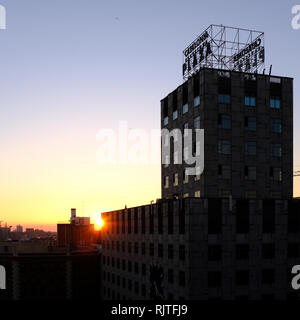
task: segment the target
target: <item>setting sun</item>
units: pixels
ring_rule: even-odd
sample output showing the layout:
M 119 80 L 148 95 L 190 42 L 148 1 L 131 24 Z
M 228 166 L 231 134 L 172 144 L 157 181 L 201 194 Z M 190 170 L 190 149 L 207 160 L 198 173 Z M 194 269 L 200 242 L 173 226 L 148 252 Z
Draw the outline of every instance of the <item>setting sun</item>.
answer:
M 95 230 L 101 230 L 104 224 L 104 222 L 101 216 L 101 215 L 102 214 L 98 215 L 93 218 L 94 226 Z

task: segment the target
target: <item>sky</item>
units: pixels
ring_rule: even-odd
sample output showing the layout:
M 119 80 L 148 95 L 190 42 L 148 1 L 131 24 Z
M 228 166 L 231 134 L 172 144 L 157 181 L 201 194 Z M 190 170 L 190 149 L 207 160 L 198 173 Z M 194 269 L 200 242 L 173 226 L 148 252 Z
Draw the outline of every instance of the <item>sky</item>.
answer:
M 253 1 L 233 0 L 226 1 L 122 0 L 117 1 L 83 0 L 0 0 L 0 4 L 6 7 L 7 21 L 7 30 L 0 30 L 0 213 L 0 219 L 13 226 L 17 224 L 54 229 L 57 222 L 68 220 L 72 207 L 77 208 L 78 215 L 96 217 L 101 212 L 148 203 L 160 197 L 160 167 L 158 163 L 142 164 L 101 164 L 97 159 L 99 144 L 96 133 L 105 128 L 118 129 L 119 121 L 127 121 L 129 130 L 142 128 L 148 133 L 160 127 L 160 100 L 182 83 L 182 50 L 212 23 L 257 30 L 265 32 L 266 66 L 273 65 L 273 74 L 294 77 L 294 158 L 295 170 L 300 170 L 300 128 L 298 124 L 300 95 L 299 87 L 300 75 L 299 59 L 300 45 L 300 31 L 291 28 L 292 10 L 297 1 L 281 0 Z M 300 177 L 294 180 L 294 196 L 300 196 Z M 154 147 L 154 158 L 159 159 L 159 142 Z

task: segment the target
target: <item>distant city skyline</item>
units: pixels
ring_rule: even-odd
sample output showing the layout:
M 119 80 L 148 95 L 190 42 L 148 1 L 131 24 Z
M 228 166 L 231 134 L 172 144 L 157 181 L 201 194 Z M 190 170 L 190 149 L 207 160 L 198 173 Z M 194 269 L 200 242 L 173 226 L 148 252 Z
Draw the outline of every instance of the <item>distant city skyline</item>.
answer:
M 0 0 L 0 4 L 6 8 L 6 30 L 0 30 L 0 65 L 1 69 L 0 86 L 0 162 L 2 170 L 0 176 L 0 219 L 12 225 L 30 226 L 47 230 L 55 230 L 57 221 L 68 220 L 70 208 L 75 207 L 81 216 L 90 216 L 93 220 L 102 212 L 145 204 L 160 197 L 160 164 L 141 165 L 127 164 L 98 164 L 96 156 L 99 143 L 96 138 L 98 131 L 104 128 L 118 129 L 119 121 L 126 120 L 131 129 L 143 129 L 147 131 L 160 128 L 160 101 L 168 92 L 182 83 L 182 50 L 212 23 L 248 28 L 265 32 L 266 71 L 272 63 L 272 74 L 294 77 L 294 171 L 300 170 L 300 130 L 298 126 L 300 94 L 298 89 L 300 74 L 298 58 L 300 49 L 300 31 L 292 28 L 294 1 L 273 1 L 272 4 L 255 0 L 250 2 L 229 0 L 225 2 L 213 0 L 209 2 L 191 0 L 179 3 L 172 1 L 103 1 L 64 0 L 43 1 L 31 0 L 24 2 L 13 0 Z M 294 196 L 300 196 L 300 178 L 294 178 Z M 160 146 L 158 141 L 154 157 L 160 157 Z

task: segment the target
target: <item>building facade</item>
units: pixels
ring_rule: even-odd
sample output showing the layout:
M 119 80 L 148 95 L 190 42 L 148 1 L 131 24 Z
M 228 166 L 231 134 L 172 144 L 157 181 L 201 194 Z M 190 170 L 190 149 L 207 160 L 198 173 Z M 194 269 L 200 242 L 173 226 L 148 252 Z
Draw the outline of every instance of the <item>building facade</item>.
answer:
M 162 145 L 170 143 L 170 156 L 166 159 L 162 159 L 164 163 L 161 168 L 162 180 L 162 198 L 186 197 L 222 198 L 231 196 L 235 199 L 247 198 L 252 199 L 258 198 L 289 199 L 293 197 L 293 79 L 285 77 L 279 77 L 260 74 L 252 74 L 208 68 L 203 68 L 161 101 L 161 128 L 170 130 L 180 129 L 184 135 L 184 129 L 204 129 L 204 170 L 201 175 L 187 176 L 185 172 L 187 165 L 183 164 L 173 164 L 176 157 L 173 141 L 177 139 L 173 135 L 170 142 L 162 140 Z M 193 141 L 193 154 L 197 151 L 197 144 Z
M 0 300 L 78 300 L 76 299 L 84 300 L 101 299 L 100 288 L 101 260 L 100 253 L 97 247 L 89 247 L 79 250 L 65 250 L 43 244 L 32 242 L 2 242 L 0 245 L 0 265 L 5 268 L 6 286 L 6 290 L 0 290 Z
M 248 200 L 186 198 L 180 199 L 161 200 L 154 204 L 111 212 L 103 213 L 102 217 L 106 223 L 101 232 L 102 272 L 102 299 L 125 299 L 139 300 L 158 299 L 179 300 L 190 299 L 201 300 L 220 299 L 224 300 L 247 299 L 251 300 L 274 299 L 299 299 L 299 293 L 291 288 L 292 266 L 299 264 L 300 244 L 300 199 L 288 200 Z

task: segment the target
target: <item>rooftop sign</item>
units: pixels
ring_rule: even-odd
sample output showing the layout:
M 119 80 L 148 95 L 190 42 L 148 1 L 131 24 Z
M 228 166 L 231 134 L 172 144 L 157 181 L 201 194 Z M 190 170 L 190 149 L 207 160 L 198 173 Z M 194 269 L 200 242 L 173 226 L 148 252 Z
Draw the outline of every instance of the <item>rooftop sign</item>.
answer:
M 220 25 L 211 25 L 195 40 L 183 51 L 183 79 L 186 80 L 201 68 L 205 67 L 239 71 L 253 73 L 259 73 L 264 67 L 265 56 L 264 43 L 264 33 L 257 31 L 238 28 L 228 27 Z

